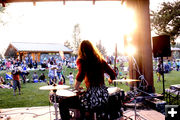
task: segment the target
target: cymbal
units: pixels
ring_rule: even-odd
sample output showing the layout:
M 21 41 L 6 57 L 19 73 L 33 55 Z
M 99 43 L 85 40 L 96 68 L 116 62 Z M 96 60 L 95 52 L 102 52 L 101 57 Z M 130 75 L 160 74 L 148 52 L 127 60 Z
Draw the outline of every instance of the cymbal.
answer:
M 141 80 L 131 79 L 116 79 L 118 80 L 113 80 L 113 82 L 132 82 L 139 81 Z
M 38 89 L 43 90 L 55 90 L 62 89 L 66 89 L 70 88 L 70 86 L 64 85 L 60 85 L 52 86 L 54 85 L 50 85 L 48 86 L 43 86 Z

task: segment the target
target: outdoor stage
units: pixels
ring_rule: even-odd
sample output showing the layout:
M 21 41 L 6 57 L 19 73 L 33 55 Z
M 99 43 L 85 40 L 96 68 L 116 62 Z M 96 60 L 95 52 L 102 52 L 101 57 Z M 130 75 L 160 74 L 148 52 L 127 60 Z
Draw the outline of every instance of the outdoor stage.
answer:
M 40 107 L 29 107 L 17 108 L 1 109 L 0 112 L 0 120 L 54 120 L 55 116 L 54 108 L 52 105 L 51 107 L 47 106 L 44 106 Z M 139 108 L 138 113 L 146 120 L 165 120 L 165 115 L 164 115 L 161 113 L 151 109 L 146 109 L 140 110 Z M 125 116 L 131 116 L 131 114 L 134 118 L 134 110 L 132 109 L 127 109 L 124 113 Z M 9 119 L 5 119 L 8 117 L 9 117 Z M 59 116 L 58 116 L 59 118 L 61 117 Z M 144 120 L 143 118 L 142 120 Z

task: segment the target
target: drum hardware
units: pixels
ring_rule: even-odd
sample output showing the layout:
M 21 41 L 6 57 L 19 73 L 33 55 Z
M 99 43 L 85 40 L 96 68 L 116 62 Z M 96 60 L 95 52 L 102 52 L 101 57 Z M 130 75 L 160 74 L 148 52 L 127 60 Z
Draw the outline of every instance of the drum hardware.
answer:
M 54 105 L 53 103 L 55 110 L 55 120 L 59 120 L 58 117 L 58 113 L 57 108 L 58 106 L 56 100 L 56 93 L 59 88 L 61 90 L 69 88 L 71 86 L 63 85 L 57 85 L 54 83 L 53 85 L 49 86 L 43 86 L 38 89 L 43 90 L 52 90 L 53 91 L 54 99 Z
M 55 114 L 55 120 L 58 120 L 58 113 L 57 108 L 58 106 L 56 100 L 56 93 L 57 89 L 54 89 L 53 91 L 54 95 L 54 99 L 55 103 L 54 102 Z
M 152 97 L 154 97 L 152 95 L 139 89 L 135 86 L 134 85 L 134 90 L 131 92 L 133 92 L 134 104 L 135 104 L 134 107 L 134 115 L 128 116 L 130 117 L 125 116 L 127 120 L 128 119 L 131 119 L 131 116 L 135 116 L 135 118 L 133 119 L 137 120 L 137 118 L 141 119 L 146 120 L 146 119 L 142 117 L 142 116 L 137 113 L 137 107 L 136 109 L 137 105 L 137 100 L 136 96 L 138 93 L 138 91 L 142 92 Z M 136 82 L 141 80 L 131 79 L 119 79 L 117 80 L 113 80 L 113 82 Z
M 132 116 L 134 116 L 134 119 L 137 120 L 137 118 L 140 119 L 142 118 L 143 120 L 147 120 L 141 116 L 141 115 L 137 113 L 137 107 L 136 109 L 137 105 L 136 106 L 137 102 L 136 96 L 138 92 L 137 93 L 138 88 L 136 87 L 135 86 L 133 91 L 131 91 L 135 94 L 133 94 L 134 102 L 135 106 L 134 104 L 134 115 L 126 116 L 125 115 L 126 119 L 131 119 Z
M 129 116 L 129 117 L 125 116 L 127 119 L 132 119 L 130 117 L 133 116 L 135 116 L 135 118 L 133 119 L 137 120 L 137 118 L 145 120 L 147 120 L 139 114 L 138 114 L 137 110 L 136 106 L 137 107 L 136 103 L 137 105 L 137 96 L 136 95 L 138 94 L 138 90 L 139 91 L 149 96 L 143 96 L 143 98 L 147 98 L 148 99 L 158 97 L 153 94 L 148 93 L 139 89 L 136 87 L 135 86 L 133 92 L 132 90 L 133 94 L 134 102 L 135 103 L 134 108 L 134 115 Z

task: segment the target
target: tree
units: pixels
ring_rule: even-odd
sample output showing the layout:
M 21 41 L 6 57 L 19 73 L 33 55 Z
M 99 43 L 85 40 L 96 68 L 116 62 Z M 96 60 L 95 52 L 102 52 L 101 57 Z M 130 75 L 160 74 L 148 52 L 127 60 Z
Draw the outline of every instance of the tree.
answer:
M 4 58 L 5 57 L 4 54 L 6 50 L 6 48 L 1 48 L 0 55 L 0 59 Z
M 81 42 L 80 33 L 80 26 L 81 25 L 77 24 L 74 26 L 73 35 L 73 44 L 72 46 L 73 52 L 76 56 L 77 55 L 79 46 Z
M 3 57 L 2 53 L 0 53 L 0 59 L 4 58 Z
M 5 10 L 5 7 L 0 6 L 0 16 L 1 16 L 1 15 L 4 11 Z M 0 19 L 0 23 L 3 23 L 3 20 L 2 19 Z M 0 18 L 2 18 L 0 17 Z
M 3 13 L 4 15 L 5 7 L 0 6 L 0 24 L 5 25 L 4 24 L 6 23 L 2 18 Z M 4 52 L 5 50 L 1 48 L 0 51 L 0 59 L 2 59 L 4 55 Z M 0 26 L 1 26 L 2 25 L 0 25 Z
M 70 48 L 71 49 L 72 48 L 70 43 L 67 39 L 64 43 L 64 46 Z
M 179 33 L 180 29 L 180 1 L 178 0 L 177 1 L 171 2 L 163 2 L 161 5 L 161 9 L 156 11 L 151 11 L 151 24 L 152 30 L 154 30 L 157 35 L 160 35 L 165 34 L 170 35 L 171 42 L 174 46 L 175 42 L 174 43 L 175 39 L 179 36 L 180 32 Z
M 5 23 L 7 22 L 2 19 L 2 15 L 7 14 L 9 13 L 5 12 L 5 9 L 7 8 L 8 4 L 6 4 L 6 6 L 7 7 L 2 7 L 0 4 L 0 24 L 4 24 L 2 25 L 7 24 Z
M 97 48 L 103 56 L 106 56 L 106 50 L 104 46 L 103 47 L 100 39 L 98 44 L 97 42 L 96 45 Z

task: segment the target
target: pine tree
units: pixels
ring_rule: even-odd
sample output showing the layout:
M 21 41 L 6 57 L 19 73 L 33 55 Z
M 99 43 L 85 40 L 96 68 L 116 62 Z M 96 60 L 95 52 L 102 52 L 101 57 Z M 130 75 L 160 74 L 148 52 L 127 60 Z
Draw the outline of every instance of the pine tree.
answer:
M 77 24 L 74 26 L 73 35 L 73 42 L 72 46 L 73 52 L 76 56 L 77 55 L 79 46 L 82 40 L 81 41 L 80 34 L 80 26 L 81 25 Z

